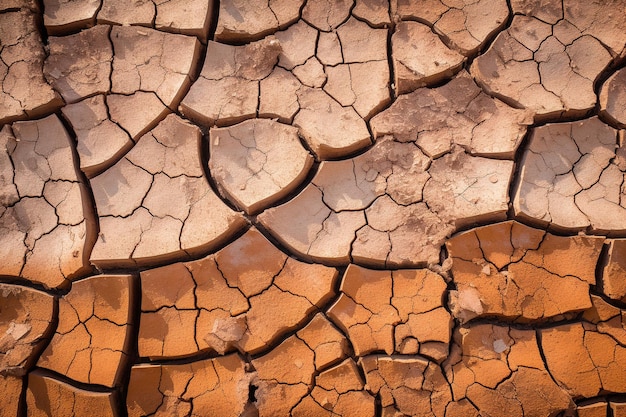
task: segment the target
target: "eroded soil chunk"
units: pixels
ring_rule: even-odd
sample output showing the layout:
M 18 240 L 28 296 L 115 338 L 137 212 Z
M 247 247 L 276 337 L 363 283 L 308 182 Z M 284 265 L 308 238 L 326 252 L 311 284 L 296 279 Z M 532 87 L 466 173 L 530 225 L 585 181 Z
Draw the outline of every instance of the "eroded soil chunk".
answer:
M 130 341 L 130 318 L 132 314 L 131 294 L 132 288 L 131 277 L 124 275 L 103 276 L 93 277 L 74 283 L 69 294 L 59 300 L 59 323 L 53 338 L 37 363 L 39 367 L 50 369 L 79 382 L 102 385 L 112 387 L 119 382 L 126 363 Z
M 604 240 L 602 237 L 581 236 L 567 237 L 558 236 L 511 221 L 468 230 L 453 237 L 446 243 L 452 262 L 452 276 L 457 289 L 450 292 L 450 306 L 454 315 L 462 321 L 467 321 L 476 317 L 495 316 L 502 320 L 524 322 L 554 318 L 562 318 L 565 314 L 580 311 L 590 307 L 589 287 L 596 285 L 595 270 Z
M 319 265 L 306 264 L 287 257 L 277 249 L 259 232 L 253 228 L 242 237 L 215 254 L 199 260 L 145 271 L 141 273 L 143 293 L 141 323 L 139 333 L 139 355 L 154 358 L 184 356 L 207 350 L 223 353 L 236 349 L 245 352 L 255 353 L 266 349 L 281 335 L 300 326 L 308 315 L 324 304 L 334 294 L 333 285 L 338 273 L 333 269 Z M 174 290 L 169 296 L 163 297 L 163 287 Z
M 59 417 L 69 415 L 90 415 L 98 417 L 117 417 L 117 395 L 113 392 L 98 392 L 82 389 L 55 379 L 39 371 L 35 371 L 28 376 L 28 390 L 26 394 L 26 402 L 29 412 L 29 416 L 38 417 Z
M 55 110 L 63 104 L 58 94 L 47 84 L 42 72 L 45 55 L 40 33 L 38 32 L 35 15 L 29 11 L 23 9 L 19 11 L 11 11 L 0 14 L 0 86 L 0 124 L 20 119 L 37 117 Z
M 624 184 L 626 169 L 624 145 L 619 143 L 618 132 L 595 117 L 579 121 L 564 123 L 552 123 L 534 129 L 529 142 L 521 161 L 521 168 L 513 202 L 513 206 L 517 215 L 543 225 L 550 223 L 556 228 L 566 230 L 583 230 L 589 228 L 600 233 L 620 232 L 626 231 L 626 191 Z
M 241 415 L 248 400 L 249 377 L 246 373 L 242 359 L 236 353 L 218 358 L 193 362 L 179 365 L 160 365 L 144 364 L 133 366 L 131 371 L 127 401 L 128 417 L 137 417 L 149 415 L 175 415 L 236 417 Z
M 149 133 L 143 136 L 125 157 L 101 174 L 90 180 L 100 218 L 100 232 L 91 257 L 93 263 L 100 266 L 113 265 L 126 265 L 157 260 L 184 258 L 194 251 L 217 245 L 241 227 L 243 222 L 242 218 L 219 199 L 209 186 L 199 156 L 199 147 L 203 145 L 200 129 L 171 114 Z
M 0 207 L 0 257 L 4 260 L 0 265 L 0 274 L 13 276 L 39 283 L 49 288 L 68 286 L 68 281 L 88 270 L 85 254 L 87 243 L 91 241 L 94 230 L 90 210 L 84 203 L 84 186 L 77 174 L 72 149 L 73 143 L 58 117 L 52 115 L 36 121 L 15 122 L 12 126 L 5 125 L 0 134 L 1 181 L 2 199 Z
M 454 400 L 460 404 L 467 399 L 473 406 L 465 405 L 465 412 L 472 413 L 475 406 L 482 416 L 496 417 L 504 414 L 517 417 L 541 415 L 553 415 L 573 408 L 572 400 L 566 391 L 554 382 L 543 361 L 540 353 L 536 333 L 532 330 L 520 330 L 503 326 L 487 324 L 480 324 L 468 327 L 461 327 L 455 335 L 455 343 L 448 360 L 444 367 L 448 378 L 451 382 Z
M 509 13 L 506 1 L 502 0 L 489 1 L 489 0 L 451 2 L 439 0 L 396 0 L 391 2 L 393 14 L 404 20 L 411 20 L 424 21 L 433 26 L 433 31 L 441 36 L 450 48 L 456 49 L 464 55 L 469 56 L 475 54 L 486 42 L 492 36 L 505 26 Z
M 447 355 L 451 324 L 450 315 L 443 306 L 443 298 L 445 283 L 442 277 L 428 270 L 375 271 L 356 266 L 351 264 L 346 271 L 341 287 L 341 295 L 328 311 L 329 316 L 348 336 L 358 357 L 377 351 L 384 351 L 389 355 L 394 353 L 411 354 L 420 354 L 442 361 Z
M 230 197 L 249 214 L 257 212 L 278 200 L 285 197 L 302 182 L 313 162 L 313 158 L 300 144 L 297 129 L 271 120 L 258 119 L 243 122 L 231 127 L 212 129 L 210 133 L 210 156 L 209 167 L 213 176 L 225 192 Z
M 600 12 L 596 3 L 566 4 L 564 11 L 560 2 L 548 2 L 558 16 L 545 22 L 538 16 L 515 15 L 510 27 L 499 34 L 487 52 L 475 59 L 470 71 L 487 91 L 514 105 L 533 110 L 536 120 L 563 115 L 580 116 L 595 106 L 594 82 L 611 61 L 614 54 L 620 54 L 625 44 L 618 45 L 612 39 L 609 45 L 615 45 L 616 50 L 607 49 L 607 41 L 602 34 L 605 28 L 597 26 L 593 16 Z M 610 25 L 623 25 L 625 17 L 621 16 Z
M 21 376 L 28 371 L 36 361 L 36 357 L 52 334 L 53 328 L 54 302 L 53 297 L 43 292 L 25 287 L 6 284 L 1 284 L 0 289 L 1 304 L 0 315 L 0 363 L 0 371 L 3 375 L 10 374 Z M 8 378 L 5 383 L 11 383 Z

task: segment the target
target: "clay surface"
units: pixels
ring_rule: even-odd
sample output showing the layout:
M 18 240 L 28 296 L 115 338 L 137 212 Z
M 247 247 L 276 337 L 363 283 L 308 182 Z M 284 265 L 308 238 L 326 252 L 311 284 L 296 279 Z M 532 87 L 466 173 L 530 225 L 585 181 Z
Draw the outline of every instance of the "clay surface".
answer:
M 53 416 L 58 417 L 66 415 L 92 415 L 100 417 L 116 417 L 117 394 L 109 392 L 94 392 L 82 389 L 58 380 L 39 371 L 33 371 L 28 378 L 28 390 L 26 394 L 26 401 L 29 416 Z
M 66 103 L 71 103 L 96 93 L 105 93 L 110 90 L 111 64 L 113 57 L 113 52 L 110 40 L 110 28 L 106 26 L 96 26 L 77 34 L 63 37 L 50 37 L 49 42 L 50 51 L 44 66 L 44 73 L 48 82 L 60 93 Z
M 87 206 L 84 183 L 76 171 L 72 140 L 58 117 L 53 114 L 41 120 L 17 122 L 11 126 L 5 125 L 0 133 L 0 154 L 3 161 L 2 209 L 0 213 L 0 250 L 4 260 L 0 269 L 0 274 L 12 275 L 38 283 L 50 288 L 67 286 L 69 280 L 85 272 L 88 266 L 84 249 L 92 238 L 93 228 L 92 214 Z
M 358 357 L 377 351 L 385 351 L 389 356 L 395 352 L 406 354 L 419 354 L 441 360 L 446 357 L 450 335 L 450 315 L 443 307 L 443 296 L 445 285 L 443 278 L 428 270 L 376 271 L 350 265 L 346 271 L 341 288 L 341 295 L 328 311 L 329 316 L 348 336 Z
M 578 16 L 568 16 L 551 24 L 532 16 L 518 15 L 513 18 L 511 26 L 500 34 L 487 52 L 476 59 L 471 68 L 473 74 L 489 93 L 494 94 L 513 105 L 527 108 L 533 111 L 536 119 L 543 119 L 557 115 L 582 115 L 596 104 L 596 97 L 593 86 L 598 77 L 611 61 L 611 52 L 618 53 L 607 49 L 597 37 L 578 29 Z M 559 4 L 554 4 L 555 9 L 562 17 L 563 11 Z M 581 11 L 588 14 L 589 10 Z
M 489 1 L 483 0 L 468 2 L 450 2 L 439 0 L 411 1 L 392 0 L 391 5 L 392 14 L 403 20 L 410 21 L 416 20 L 426 22 L 440 36 L 447 46 L 467 56 L 474 55 L 488 40 L 492 36 L 504 27 L 509 16 L 509 9 L 506 1 L 502 0 Z M 547 2 L 525 1 L 518 2 L 511 1 L 515 4 L 520 3 L 525 4 L 541 3 L 541 7 L 537 7 L 539 14 Z
M 0 310 L 0 329 L 2 336 L 0 340 L 0 372 L 7 377 L 4 382 L 13 386 L 12 379 L 7 375 L 22 376 L 33 367 L 35 357 L 45 345 L 53 330 L 53 322 L 55 311 L 55 301 L 49 294 L 29 288 L 6 284 L 0 284 L 0 296 L 2 300 L 2 310 Z
M 211 130 L 209 167 L 213 176 L 224 191 L 228 195 L 249 214 L 257 212 L 286 196 L 302 182 L 313 162 L 311 155 L 301 146 L 296 128 L 266 119 L 246 121 L 234 126 L 225 128 L 215 128 Z
M 0 0 L 0 417 L 46 416 L 349 417 L 626 417 L 626 0 Z
M 8 6 L 9 11 L 0 15 L 0 82 L 2 86 L 0 93 L 0 125 L 14 120 L 38 117 L 54 111 L 60 107 L 63 103 L 60 97 L 45 80 L 42 70 L 45 53 L 40 34 L 37 29 L 36 16 L 31 10 L 25 9 L 16 11 Z
M 145 136 L 119 161 L 106 171 L 90 180 L 99 217 L 100 231 L 90 259 L 96 265 L 126 265 L 157 260 L 173 259 L 187 257 L 189 252 L 217 245 L 243 225 L 241 216 L 222 203 L 209 186 L 197 150 L 204 145 L 199 129 L 172 113 Z M 172 199 L 178 200 L 177 204 L 171 204 Z
M 143 293 L 141 323 L 139 330 L 139 355 L 154 358 L 183 356 L 206 350 L 216 351 L 222 354 L 235 348 L 243 352 L 256 352 L 266 349 L 281 335 L 298 327 L 306 316 L 322 305 L 334 294 L 333 285 L 338 273 L 333 269 L 318 265 L 306 264 L 287 257 L 276 248 L 256 229 L 250 229 L 246 234 L 214 255 L 198 260 L 145 271 L 141 275 Z M 168 282 L 172 274 L 185 279 L 181 282 Z M 173 285 L 170 291 L 163 291 L 164 286 Z
M 450 306 L 453 313 L 463 322 L 477 317 L 496 316 L 504 320 L 525 321 L 568 317 L 570 313 L 590 308 L 589 285 L 596 285 L 595 272 L 604 238 L 579 236 L 569 237 L 557 236 L 510 221 L 473 229 L 455 236 L 446 243 L 452 262 L 452 274 L 458 290 L 450 292 Z
M 514 208 L 518 216 L 543 224 L 550 223 L 559 229 L 582 230 L 587 228 L 605 233 L 616 231 L 622 232 L 626 227 L 626 189 L 624 185 L 626 157 L 618 131 L 594 117 L 576 122 L 545 125 L 534 130 L 522 160 L 519 182 L 515 192 Z
M 199 361 L 184 365 L 135 365 L 131 370 L 127 403 L 129 417 L 150 415 L 233 416 L 242 415 L 248 395 L 248 388 L 243 360 L 236 353 L 215 359 Z
M 112 387 L 121 377 L 128 352 L 130 329 L 132 288 L 131 277 L 122 275 L 118 276 L 96 276 L 80 281 L 73 285 L 73 291 L 66 297 L 59 301 L 59 321 L 56 331 L 49 344 L 37 363 L 39 367 L 46 368 L 68 376 L 76 381 Z

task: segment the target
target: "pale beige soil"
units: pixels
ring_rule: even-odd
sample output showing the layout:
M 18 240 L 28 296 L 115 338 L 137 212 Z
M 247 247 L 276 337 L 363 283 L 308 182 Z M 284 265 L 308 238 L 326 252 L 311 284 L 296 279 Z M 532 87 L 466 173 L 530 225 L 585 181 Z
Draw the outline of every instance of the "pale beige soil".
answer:
M 626 0 L 0 0 L 0 417 L 45 416 L 234 416 L 618 417 L 626 412 Z

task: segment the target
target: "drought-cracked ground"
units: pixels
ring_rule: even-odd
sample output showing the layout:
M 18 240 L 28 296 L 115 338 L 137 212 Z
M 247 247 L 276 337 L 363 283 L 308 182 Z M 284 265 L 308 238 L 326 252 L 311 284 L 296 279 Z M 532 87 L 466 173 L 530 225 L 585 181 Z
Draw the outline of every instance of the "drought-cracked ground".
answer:
M 0 416 L 212 416 L 471 417 L 626 416 L 626 0 L 0 0 Z

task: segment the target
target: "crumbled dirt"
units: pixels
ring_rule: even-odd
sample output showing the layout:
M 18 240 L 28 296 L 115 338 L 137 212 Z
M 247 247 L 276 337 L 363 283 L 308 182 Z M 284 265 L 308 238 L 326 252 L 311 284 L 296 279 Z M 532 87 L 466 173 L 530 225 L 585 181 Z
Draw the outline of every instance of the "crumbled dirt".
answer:
M 5 0 L 0 3 L 0 417 L 47 416 L 253 416 L 621 417 L 626 411 L 626 0 L 590 1 L 563 0 Z

